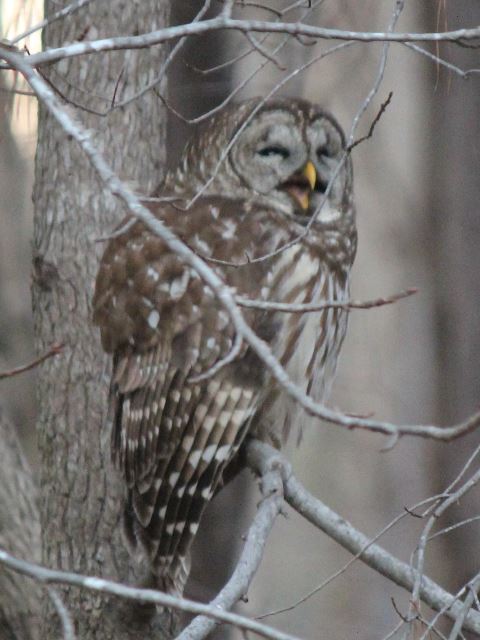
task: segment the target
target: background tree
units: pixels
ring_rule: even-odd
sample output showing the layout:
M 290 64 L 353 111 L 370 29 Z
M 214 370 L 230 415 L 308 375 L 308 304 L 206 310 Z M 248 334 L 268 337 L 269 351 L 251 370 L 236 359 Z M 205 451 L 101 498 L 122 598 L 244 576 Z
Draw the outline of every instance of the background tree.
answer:
M 119 221 L 119 203 L 101 188 L 90 165 L 76 143 L 63 132 L 49 113 L 40 104 L 35 183 L 33 301 L 36 349 L 41 354 L 55 341 L 65 344 L 65 357 L 50 360 L 43 365 L 38 377 L 39 419 L 38 438 L 41 455 L 41 489 L 42 559 L 45 565 L 128 580 L 129 566 L 121 540 L 118 504 L 121 488 L 109 464 L 108 439 L 104 430 L 107 403 L 103 376 L 106 366 L 91 319 L 91 295 L 97 264 L 95 257 L 102 249 L 95 240 L 109 232 Z M 165 60 L 165 49 L 153 48 L 124 55 L 113 53 L 95 59 L 85 58 L 68 61 L 59 69 L 45 69 L 45 76 L 65 98 L 80 106 L 75 109 L 75 116 L 94 132 L 95 143 L 118 173 L 135 182 L 139 191 L 148 194 L 161 179 L 165 164 L 165 108 L 152 91 L 126 106 L 101 117 L 91 110 L 104 111 L 116 100 L 122 100 L 143 88 L 161 68 Z M 91 3 L 80 12 L 47 27 L 43 32 L 44 49 L 84 38 L 104 37 L 127 32 L 138 33 L 168 25 L 168 3 L 160 0 L 148 0 L 141 3 Z M 104 615 L 105 601 L 97 596 L 77 591 L 67 597 L 74 608 L 77 633 L 80 638 L 120 638 L 127 625 L 115 625 L 116 612 L 109 618 Z M 43 637 L 53 637 L 58 631 L 58 621 L 54 615 L 44 616 Z M 58 9 L 58 3 L 46 2 L 46 16 Z M 111 630 L 105 622 L 109 619 L 113 620 Z

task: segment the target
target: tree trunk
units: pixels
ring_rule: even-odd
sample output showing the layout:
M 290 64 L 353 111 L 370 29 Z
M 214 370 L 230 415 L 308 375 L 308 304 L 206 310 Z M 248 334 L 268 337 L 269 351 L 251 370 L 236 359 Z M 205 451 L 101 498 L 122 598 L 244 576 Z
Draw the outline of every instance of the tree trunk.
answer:
M 46 361 L 39 374 L 38 394 L 40 407 L 38 430 L 41 455 L 41 498 L 42 560 L 46 565 L 121 580 L 133 580 L 121 535 L 119 519 L 122 487 L 109 463 L 109 434 L 105 424 L 107 400 L 108 364 L 102 353 L 97 332 L 90 321 L 92 288 L 102 245 L 94 242 L 99 236 L 107 234 L 125 213 L 114 198 L 106 192 L 75 142 L 71 140 L 40 104 L 35 190 L 33 302 L 36 348 L 40 354 L 54 341 L 66 344 L 64 355 Z M 92 131 L 98 148 L 121 178 L 136 182 L 139 191 L 146 194 L 161 180 L 165 159 L 165 113 L 161 101 L 150 91 L 126 107 L 115 110 L 103 118 L 77 108 L 74 115 Z M 95 109 L 107 109 L 114 97 L 118 101 L 136 92 L 156 76 L 165 58 L 165 48 L 154 47 L 150 49 L 87 56 L 65 61 L 56 67 L 44 70 L 49 80 L 70 100 Z M 44 35 L 45 48 L 80 39 L 142 33 L 160 28 L 167 23 L 168 3 L 164 0 L 144 0 L 138 3 L 117 0 L 106 3 L 92 3 L 85 9 L 48 27 Z M 81 640 L 138 637 L 139 630 L 126 625 L 116 601 L 106 604 L 105 599 L 82 590 L 68 590 L 63 597 L 75 622 L 77 634 Z M 58 622 L 55 615 L 44 615 L 43 638 L 54 638 Z M 46 1 L 45 15 L 59 9 L 58 3 Z M 143 638 L 151 637 L 149 624 L 140 630 Z M 156 632 L 155 638 L 165 638 L 169 635 Z
M 15 555 L 36 562 L 40 562 L 40 526 L 37 499 L 37 493 L 30 469 L 23 455 L 13 427 L 0 412 L 0 546 Z M 0 570 L 0 640 L 38 640 L 38 625 L 41 618 L 39 590 L 33 582 L 22 576 L 5 570 Z
M 480 133 L 480 95 L 474 75 L 465 82 L 453 73 L 434 67 L 436 85 L 431 116 L 432 142 L 430 192 L 430 215 L 425 244 L 430 249 L 435 308 L 433 327 L 437 364 L 437 419 L 449 424 L 461 420 L 478 409 L 480 388 L 478 368 L 480 349 L 478 278 L 480 272 L 479 161 L 478 144 Z M 475 571 L 471 553 L 478 543 L 478 528 L 471 524 L 457 529 L 442 538 L 444 576 L 450 578 L 450 588 L 456 590 L 472 577 Z M 478 431 L 450 446 L 439 449 L 435 462 L 435 490 L 451 481 L 458 473 L 479 442 Z M 460 1 L 446 4 L 445 24 L 453 30 L 460 24 L 478 24 L 480 20 L 480 7 L 478 3 Z M 465 70 L 478 66 L 478 50 L 445 45 L 439 54 Z M 478 510 L 475 496 L 469 496 L 449 510 L 449 521 L 444 522 L 444 526 L 472 517 Z

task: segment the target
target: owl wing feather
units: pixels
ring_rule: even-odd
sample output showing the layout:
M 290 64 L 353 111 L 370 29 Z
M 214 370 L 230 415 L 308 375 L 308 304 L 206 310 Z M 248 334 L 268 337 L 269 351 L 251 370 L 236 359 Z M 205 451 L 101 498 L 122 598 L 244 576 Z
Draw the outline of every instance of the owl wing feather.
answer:
M 136 223 L 124 234 L 111 240 L 104 255 L 97 279 L 94 300 L 94 320 L 100 327 L 104 349 L 114 354 L 111 390 L 112 454 L 116 465 L 124 475 L 128 489 L 126 520 L 129 540 L 142 545 L 156 574 L 163 577 L 164 588 L 181 593 L 186 572 L 187 553 L 203 510 L 212 496 L 225 468 L 239 448 L 257 403 L 262 385 L 252 370 L 252 356 L 245 347 L 239 366 L 226 366 L 215 377 L 191 384 L 187 379 L 206 370 L 227 353 L 233 344 L 234 330 L 225 311 L 217 301 L 209 287 L 156 236 L 141 223 Z M 217 198 L 205 198 L 197 202 L 194 214 L 180 211 L 169 205 L 153 206 L 152 211 L 201 255 L 244 264 L 246 254 L 255 257 L 269 252 L 288 239 L 287 229 L 273 238 L 269 228 L 272 213 L 267 210 L 252 215 L 248 204 Z M 268 265 L 262 262 L 239 268 L 223 267 L 222 274 L 228 285 L 253 298 L 259 297 Z M 268 339 L 268 315 L 250 309 L 247 314 L 250 324 Z

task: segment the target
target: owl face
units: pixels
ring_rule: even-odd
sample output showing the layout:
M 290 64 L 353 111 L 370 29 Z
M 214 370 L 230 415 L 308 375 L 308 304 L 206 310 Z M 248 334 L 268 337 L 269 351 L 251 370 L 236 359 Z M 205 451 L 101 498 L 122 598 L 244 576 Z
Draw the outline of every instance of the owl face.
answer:
M 211 119 L 193 138 L 187 146 L 177 170 L 166 177 L 165 190 L 194 195 L 205 183 L 210 182 L 206 194 L 233 198 L 254 199 L 257 203 L 275 208 L 305 224 L 323 201 L 325 192 L 345 149 L 345 139 L 340 127 L 332 117 L 307 101 L 294 99 L 269 100 L 252 116 L 252 112 L 259 104 L 258 97 L 233 106 Z M 335 179 L 326 201 L 316 219 L 321 222 L 331 222 L 351 210 L 352 170 L 348 157 Z M 234 142 L 226 158 L 222 161 L 224 151 L 234 138 Z M 211 181 L 212 171 L 215 175 Z
M 267 107 L 254 117 L 239 137 L 230 154 L 230 161 L 236 173 L 247 187 L 267 198 L 271 205 L 284 209 L 287 213 L 304 218 L 313 214 L 324 198 L 325 192 L 344 150 L 344 137 L 337 124 L 328 116 L 305 102 L 288 101 L 298 107 L 294 109 Z M 319 220 L 329 221 L 341 215 L 349 174 L 351 170 L 348 162 L 340 170 L 333 184 L 327 200 L 320 213 Z

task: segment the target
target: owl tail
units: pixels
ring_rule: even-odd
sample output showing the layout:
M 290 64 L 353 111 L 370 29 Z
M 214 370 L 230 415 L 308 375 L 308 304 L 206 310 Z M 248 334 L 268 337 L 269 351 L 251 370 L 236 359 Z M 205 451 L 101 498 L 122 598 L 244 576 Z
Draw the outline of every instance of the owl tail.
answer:
M 168 565 L 162 566 L 162 562 L 157 561 L 154 567 L 150 567 L 147 575 L 142 582 L 143 588 L 157 589 L 173 596 L 181 597 L 183 593 L 189 574 L 191 563 L 189 550 L 186 555 L 178 556 L 171 560 Z M 132 556 L 137 558 L 140 563 L 146 558 L 140 541 L 142 532 L 135 518 L 133 516 L 131 508 L 127 508 L 123 514 L 123 530 L 124 540 Z
M 154 577 L 156 581 L 156 588 L 172 596 L 181 597 L 183 594 L 184 590 L 190 571 L 190 552 L 185 556 L 179 556 L 173 561 L 165 572 L 162 572 L 161 569 L 157 569 Z

